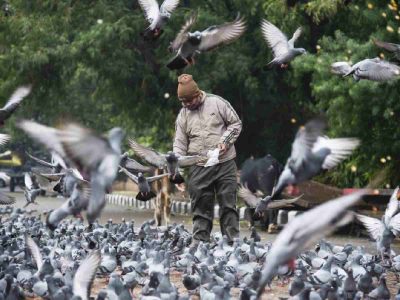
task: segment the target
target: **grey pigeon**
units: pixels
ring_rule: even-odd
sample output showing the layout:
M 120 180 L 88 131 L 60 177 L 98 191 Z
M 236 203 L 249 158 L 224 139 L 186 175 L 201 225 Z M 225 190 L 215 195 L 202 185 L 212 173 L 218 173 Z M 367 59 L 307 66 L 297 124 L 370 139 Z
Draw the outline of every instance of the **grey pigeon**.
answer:
M 75 123 L 68 123 L 63 125 L 61 129 L 57 129 L 45 126 L 32 121 L 23 120 L 19 123 L 19 127 L 35 139 L 42 143 L 51 150 L 56 152 L 71 165 L 77 167 L 84 177 L 90 176 L 91 192 L 91 198 L 88 205 L 87 212 L 87 216 L 89 223 L 93 223 L 100 214 L 105 205 L 105 193 L 109 190 L 117 174 L 121 155 L 121 144 L 124 134 L 122 128 L 114 128 L 109 131 L 106 138 L 97 135 L 90 130 Z
M 129 144 L 132 149 L 137 155 L 150 164 L 160 169 L 167 169 L 167 171 L 170 175 L 170 181 L 177 184 L 183 182 L 183 178 L 179 172 L 179 167 L 183 168 L 191 166 L 203 161 L 207 158 L 198 155 L 190 156 L 180 156 L 170 151 L 165 154 L 160 153 L 150 148 L 144 146 L 138 143 L 134 139 L 129 139 Z
M 137 195 L 136 194 L 136 199 L 143 201 L 147 201 L 155 197 L 156 197 L 156 195 L 151 189 L 150 183 L 154 182 L 154 181 L 162 179 L 163 177 L 170 176 L 168 175 L 170 174 L 166 173 L 159 175 L 149 177 L 145 177 L 140 171 L 137 176 L 133 174 L 126 169 L 120 166 L 120 171 L 127 175 L 129 179 L 130 179 L 138 185 L 139 191 Z
M 380 278 L 378 286 L 368 294 L 369 299 L 389 300 L 391 297 L 390 291 L 389 290 L 386 285 L 386 282 L 385 275 L 382 275 Z
M 74 296 L 79 296 L 83 300 L 89 300 L 90 293 L 92 284 L 96 274 L 96 271 L 99 265 L 101 260 L 101 256 L 99 251 L 93 251 L 81 262 L 79 267 L 76 272 L 73 281 L 73 292 Z
M 358 81 L 362 79 L 373 81 L 381 82 L 390 80 L 394 79 L 400 75 L 400 67 L 394 64 L 387 61 L 381 59 L 377 57 L 372 59 L 365 59 L 357 63 L 352 66 L 346 62 L 336 62 L 330 66 L 333 73 L 346 77 L 352 75 L 355 81 Z
M 345 225 L 353 219 L 353 215 L 345 210 L 355 204 L 360 198 L 363 193 L 354 193 L 349 195 L 338 198 L 318 206 L 304 213 L 297 216 L 290 222 L 289 222 L 276 238 L 271 249 L 268 254 L 262 272 L 262 276 L 259 287 L 257 292 L 258 296 L 261 296 L 266 285 L 271 282 L 279 266 L 292 260 L 306 248 L 310 246 L 313 242 L 334 231 L 337 227 Z M 324 218 L 319 217 L 323 214 Z
M 238 17 L 232 22 L 216 26 L 211 26 L 202 31 L 189 32 L 197 19 L 197 14 L 193 14 L 186 22 L 174 40 L 171 44 L 169 49 L 177 55 L 166 65 L 170 70 L 178 69 L 182 69 L 188 65 L 194 64 L 194 57 L 196 53 L 206 52 L 216 48 L 221 45 L 229 43 L 239 38 L 244 32 L 246 28 L 244 20 Z
M 10 117 L 19 106 L 24 98 L 29 95 L 31 91 L 31 87 L 32 86 L 29 85 L 25 86 L 21 86 L 16 89 L 8 100 L 6 104 L 3 108 L 0 109 L 0 126 L 4 125 L 6 120 Z
M 37 202 L 35 202 L 35 199 L 40 195 L 41 189 L 40 187 L 34 185 L 31 175 L 27 172 L 26 172 L 24 176 L 24 180 L 25 186 L 24 192 L 25 198 L 27 203 L 24 206 L 24 208 L 31 204 L 37 204 Z
M 1 191 L 0 192 L 0 205 L 10 205 L 15 203 L 16 201 L 15 197 L 8 196 L 8 195 Z
M 138 0 L 140 5 L 145 14 L 146 18 L 150 24 L 149 26 L 142 34 L 145 39 L 157 39 L 161 35 L 163 31 L 162 29 L 166 24 L 170 18 L 173 11 L 175 10 L 179 3 L 179 0 L 164 0 L 160 8 L 156 0 Z
M 381 255 L 383 262 L 384 260 L 384 253 L 390 253 L 390 247 L 396 236 L 400 236 L 400 213 L 399 202 L 397 198 L 399 187 L 397 187 L 394 191 L 389 201 L 384 215 L 381 220 L 367 216 L 359 214 L 357 214 L 357 219 L 365 226 L 369 233 L 371 237 L 375 240 L 377 245 L 377 249 Z
M 145 173 L 150 173 L 154 172 L 154 168 L 152 167 L 145 166 L 133 159 L 128 156 L 128 152 L 125 152 L 125 153 L 121 155 L 121 161 L 120 165 L 125 168 L 135 172 L 136 173 L 140 172 Z
M 392 53 L 394 53 L 395 56 L 397 60 L 400 60 L 400 45 L 398 44 L 386 42 L 374 39 L 373 41 L 375 45 Z
M 82 210 L 86 209 L 88 205 L 90 198 L 91 192 L 90 188 L 86 187 L 82 184 L 75 183 L 73 191 L 71 195 L 67 201 L 62 204 L 58 209 L 52 210 L 47 214 L 46 223 L 48 227 L 53 231 L 61 221 L 65 218 L 70 215 L 78 216 Z
M 266 20 L 263 20 L 261 24 L 262 33 L 264 38 L 272 49 L 273 50 L 274 58 L 268 65 L 275 64 L 279 64 L 283 68 L 287 67 L 290 62 L 297 56 L 306 53 L 306 50 L 303 48 L 295 48 L 294 44 L 301 34 L 301 26 L 297 29 L 290 40 L 288 40 L 285 34 L 279 29 L 274 25 Z
M 260 201 L 256 208 L 256 213 L 265 211 L 272 199 L 281 193 L 284 188 L 288 185 L 295 185 L 305 181 L 316 175 L 323 169 L 332 169 L 349 156 L 360 143 L 358 139 L 354 138 L 340 138 L 330 139 L 322 135 L 326 125 L 325 120 L 321 118 L 315 118 L 299 129 L 293 142 L 291 155 L 288 159 L 284 169 L 280 176 L 277 184 L 274 188 L 272 195 L 266 197 Z

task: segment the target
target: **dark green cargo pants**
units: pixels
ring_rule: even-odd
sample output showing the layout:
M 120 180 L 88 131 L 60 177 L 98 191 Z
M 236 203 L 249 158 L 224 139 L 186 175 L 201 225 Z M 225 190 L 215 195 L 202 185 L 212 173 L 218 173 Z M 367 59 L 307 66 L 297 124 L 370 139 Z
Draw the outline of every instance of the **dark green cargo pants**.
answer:
M 230 242 L 239 235 L 239 216 L 236 207 L 236 200 L 237 184 L 236 173 L 237 169 L 234 159 L 211 167 L 193 166 L 189 168 L 188 188 L 191 201 L 191 205 L 193 217 L 193 238 L 196 240 L 209 241 L 213 224 L 214 208 L 215 199 L 217 199 L 219 204 L 219 213 L 221 230 L 222 234 L 227 236 Z

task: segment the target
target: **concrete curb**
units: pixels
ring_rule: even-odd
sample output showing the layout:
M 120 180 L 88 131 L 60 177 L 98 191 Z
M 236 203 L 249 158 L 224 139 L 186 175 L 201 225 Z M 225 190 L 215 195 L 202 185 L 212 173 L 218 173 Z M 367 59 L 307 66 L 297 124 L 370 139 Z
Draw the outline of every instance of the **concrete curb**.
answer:
M 155 203 L 155 199 L 148 201 L 144 202 L 136 199 L 135 197 L 116 194 L 107 194 L 106 199 L 107 203 L 119 206 L 126 206 L 143 210 L 149 210 L 154 209 Z M 177 201 L 172 201 L 171 212 L 175 214 L 182 215 L 191 215 L 191 206 L 189 202 Z M 238 212 L 241 221 L 244 219 L 245 211 L 246 207 L 241 207 Z M 217 204 L 214 209 L 214 218 L 219 218 L 219 207 Z

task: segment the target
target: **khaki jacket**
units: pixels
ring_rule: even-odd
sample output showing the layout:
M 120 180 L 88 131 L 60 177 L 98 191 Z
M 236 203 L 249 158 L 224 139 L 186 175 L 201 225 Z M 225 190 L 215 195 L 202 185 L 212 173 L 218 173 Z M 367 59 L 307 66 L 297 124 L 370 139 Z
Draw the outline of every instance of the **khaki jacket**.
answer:
M 237 139 L 242 129 L 242 123 L 237 114 L 228 101 L 218 96 L 203 92 L 202 103 L 197 109 L 191 111 L 186 108 L 182 108 L 176 120 L 176 124 L 175 137 L 173 147 L 173 151 L 180 155 L 206 155 L 208 151 L 216 148 L 218 144 L 223 143 L 228 144 L 228 150 L 220 159 L 221 163 L 232 159 L 236 157 L 236 152 L 233 144 Z

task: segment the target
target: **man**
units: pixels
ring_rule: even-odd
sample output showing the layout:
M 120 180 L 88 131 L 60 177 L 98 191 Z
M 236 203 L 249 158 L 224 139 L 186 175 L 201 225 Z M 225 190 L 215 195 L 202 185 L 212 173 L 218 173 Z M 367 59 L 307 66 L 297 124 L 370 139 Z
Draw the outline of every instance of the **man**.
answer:
M 221 230 L 222 234 L 227 236 L 230 242 L 239 235 L 239 218 L 236 208 L 237 179 L 236 174 L 237 169 L 234 159 L 236 155 L 234 144 L 242 129 L 241 121 L 229 102 L 220 97 L 200 90 L 190 74 L 182 74 L 178 79 L 178 88 L 177 93 L 183 107 L 177 117 L 175 137 L 173 148 L 174 152 L 181 155 L 206 155 L 208 151 L 216 148 L 220 149 L 219 164 L 209 167 L 204 167 L 204 163 L 190 167 L 188 173 L 188 189 L 190 197 L 193 216 L 193 237 L 195 241 L 209 241 L 213 223 L 214 199 L 217 197 L 220 209 L 219 213 Z

